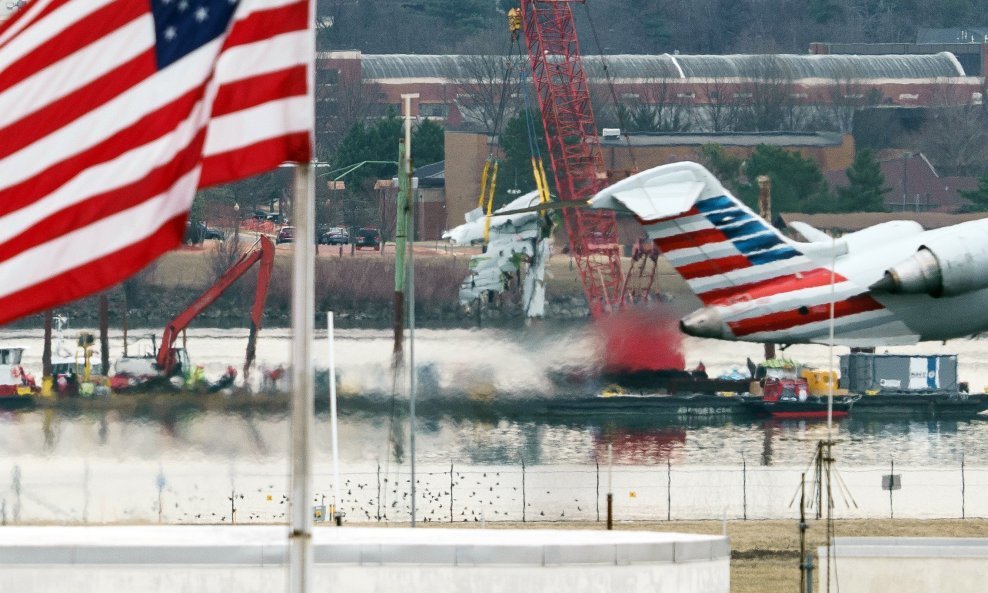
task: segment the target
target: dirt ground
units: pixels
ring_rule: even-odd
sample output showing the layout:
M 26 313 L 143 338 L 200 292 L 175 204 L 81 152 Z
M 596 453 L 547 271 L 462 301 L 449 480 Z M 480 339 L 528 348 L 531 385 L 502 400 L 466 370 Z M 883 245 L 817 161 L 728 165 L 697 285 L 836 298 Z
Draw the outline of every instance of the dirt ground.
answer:
M 728 534 L 732 548 L 730 575 L 732 593 L 798 593 L 800 580 L 799 563 L 799 530 L 797 521 L 735 521 L 675 521 L 620 523 L 615 524 L 615 530 L 645 530 L 708 534 Z M 877 519 L 873 520 L 838 520 L 833 522 L 833 534 L 837 537 L 867 537 L 900 536 L 923 537 L 988 537 L 988 519 L 929 520 Z M 587 522 L 538 523 L 499 522 L 485 524 L 488 529 L 564 529 L 605 530 L 605 523 Z M 814 554 L 827 538 L 827 529 L 824 521 L 809 520 L 808 524 L 806 549 Z M 477 524 L 422 523 L 422 527 L 455 527 L 476 528 Z

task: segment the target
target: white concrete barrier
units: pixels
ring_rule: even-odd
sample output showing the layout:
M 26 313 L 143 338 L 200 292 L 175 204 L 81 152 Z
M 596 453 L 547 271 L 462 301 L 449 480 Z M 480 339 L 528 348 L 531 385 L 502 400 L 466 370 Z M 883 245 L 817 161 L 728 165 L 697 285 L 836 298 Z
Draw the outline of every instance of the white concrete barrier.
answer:
M 828 547 L 818 548 L 818 590 L 826 593 L 829 573 L 829 590 L 844 593 L 928 593 L 939 592 L 962 593 L 984 593 L 988 588 L 988 538 L 853 537 L 834 538 L 834 552 L 828 563 Z
M 636 531 L 509 530 L 496 529 L 320 528 L 314 530 L 315 590 L 356 592 L 397 591 L 408 593 L 619 591 L 623 593 L 728 593 L 730 548 L 727 537 Z M 133 592 L 157 593 L 230 591 L 268 593 L 286 589 L 287 528 L 275 526 L 114 526 L 110 527 L 6 527 L 0 531 L 0 591 L 30 591 L 37 593 Z

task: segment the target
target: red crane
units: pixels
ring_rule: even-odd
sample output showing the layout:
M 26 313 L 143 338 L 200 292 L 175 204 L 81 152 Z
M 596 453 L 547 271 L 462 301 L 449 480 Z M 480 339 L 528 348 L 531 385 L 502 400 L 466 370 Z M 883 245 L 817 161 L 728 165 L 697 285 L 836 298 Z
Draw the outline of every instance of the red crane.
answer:
M 627 273 L 623 275 L 615 212 L 573 208 L 564 210 L 563 214 L 571 252 L 577 264 L 589 306 L 605 341 L 605 367 L 613 371 L 645 369 L 681 368 L 684 362 L 679 349 L 680 337 L 676 321 L 667 315 L 632 310 L 620 315 L 604 315 L 619 311 L 627 304 L 650 300 L 659 252 L 654 246 L 640 241 L 634 250 Z M 601 150 L 571 5 L 586 0 L 522 0 L 520 7 L 522 27 L 558 195 L 562 201 L 584 202 L 609 182 Z M 509 28 L 518 26 L 509 15 Z
M 524 36 L 531 64 L 537 99 L 542 117 L 547 144 L 559 199 L 584 202 L 607 184 L 607 176 L 592 109 L 587 77 L 583 67 L 571 4 L 583 0 L 522 0 L 521 7 Z M 568 208 L 563 214 L 571 251 L 577 264 L 591 313 L 595 316 L 618 309 L 622 303 L 624 290 L 615 212 Z
M 173 345 L 178 336 L 194 318 L 219 298 L 219 296 L 256 263 L 260 262 L 255 292 L 255 298 L 251 313 L 251 323 L 244 369 L 244 379 L 246 383 L 249 369 L 254 360 L 257 333 L 260 327 L 268 288 L 273 268 L 275 248 L 270 239 L 262 235 L 257 245 L 251 250 L 245 253 L 211 286 L 188 307 L 180 313 L 166 325 L 156 359 L 156 363 L 160 372 L 166 377 L 170 376 L 176 363 L 176 350 Z

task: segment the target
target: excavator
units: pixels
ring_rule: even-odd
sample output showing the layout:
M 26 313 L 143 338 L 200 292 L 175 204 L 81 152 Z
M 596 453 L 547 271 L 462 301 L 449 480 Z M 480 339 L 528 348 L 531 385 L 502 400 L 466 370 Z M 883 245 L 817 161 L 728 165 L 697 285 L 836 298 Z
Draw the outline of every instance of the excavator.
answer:
M 154 356 L 120 358 L 116 365 L 116 375 L 110 385 L 115 389 L 125 389 L 169 379 L 175 376 L 191 373 L 189 358 L 184 348 L 174 346 L 176 339 L 196 317 L 219 298 L 227 289 L 256 263 L 260 262 L 253 306 L 251 310 L 251 321 L 243 373 L 245 384 L 256 355 L 256 338 L 260 327 L 274 262 L 274 245 L 270 239 L 262 235 L 257 243 L 240 257 L 223 275 L 190 305 L 171 320 L 166 326 Z M 236 371 L 231 371 L 225 378 L 231 383 Z

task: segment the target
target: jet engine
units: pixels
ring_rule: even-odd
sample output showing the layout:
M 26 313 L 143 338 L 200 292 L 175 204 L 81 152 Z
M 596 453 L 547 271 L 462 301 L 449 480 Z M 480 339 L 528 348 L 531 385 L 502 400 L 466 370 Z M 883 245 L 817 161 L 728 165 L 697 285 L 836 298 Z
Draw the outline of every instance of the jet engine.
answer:
M 928 294 L 935 297 L 953 296 L 988 287 L 988 232 L 982 227 L 957 228 L 954 232 L 936 237 L 922 246 L 913 256 L 886 270 L 883 278 L 871 286 L 870 289 L 905 294 Z

